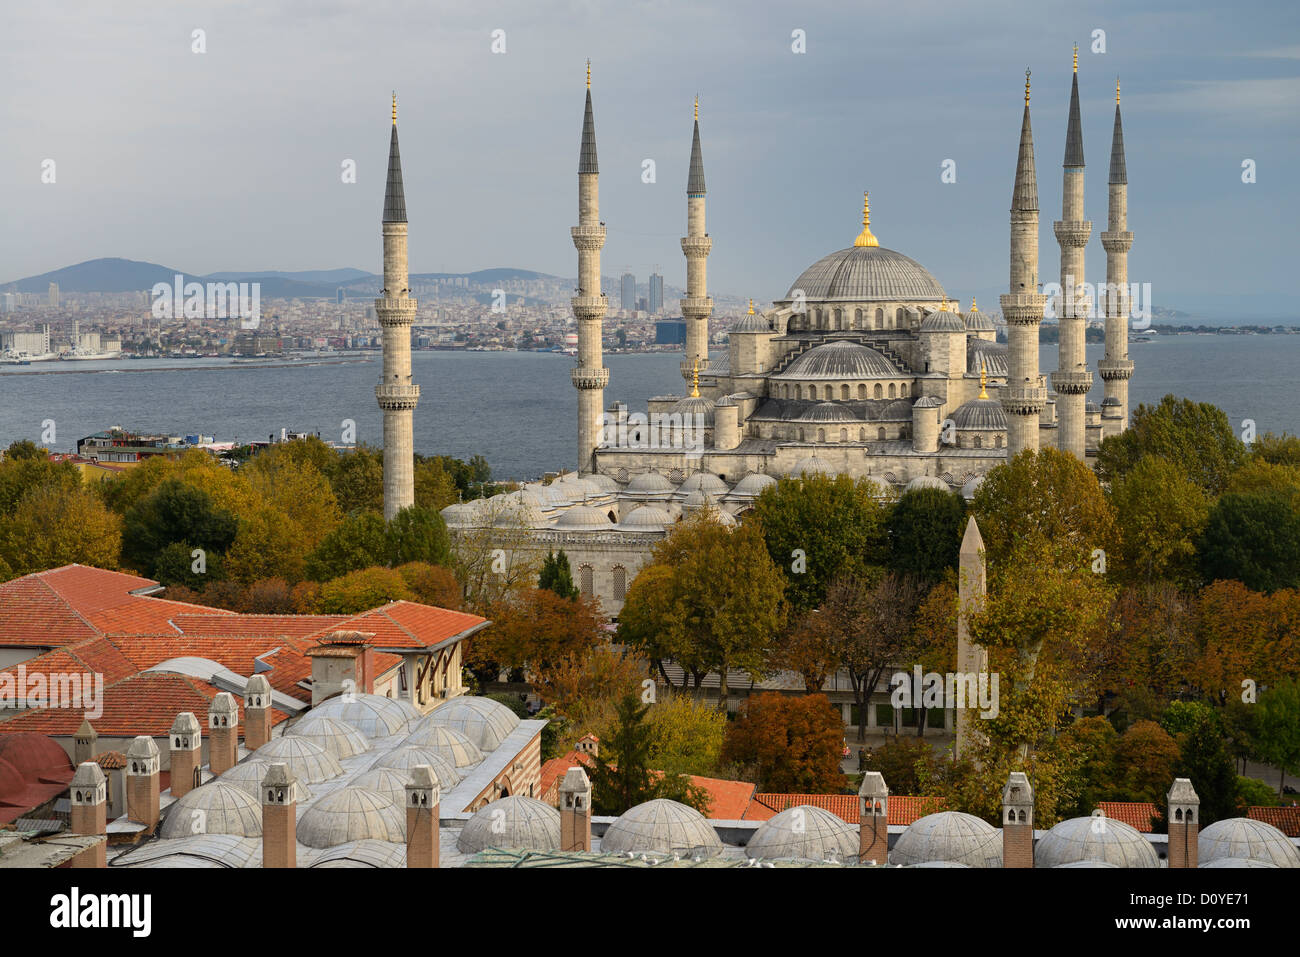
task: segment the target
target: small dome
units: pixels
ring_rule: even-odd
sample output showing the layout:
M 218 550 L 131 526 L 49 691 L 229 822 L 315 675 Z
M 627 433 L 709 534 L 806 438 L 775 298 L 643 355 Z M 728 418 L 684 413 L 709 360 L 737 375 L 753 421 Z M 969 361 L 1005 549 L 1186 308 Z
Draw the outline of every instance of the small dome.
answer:
M 437 707 L 422 720 L 415 730 L 430 724 L 442 724 L 460 732 L 484 752 L 494 751 L 508 735 L 518 726 L 520 720 L 514 712 L 500 703 L 489 698 L 474 696 L 460 696 Z
M 702 396 L 689 396 L 679 400 L 671 407 L 670 414 L 681 414 L 683 426 L 694 427 L 696 423 L 701 422 L 707 427 L 713 426 L 715 415 L 715 406 L 713 401 Z
M 599 490 L 606 493 L 613 494 L 619 492 L 619 487 L 617 483 L 611 476 L 598 472 L 587 475 L 585 481 L 594 486 Z
M 260 800 L 238 786 L 218 779 L 188 792 L 167 808 L 159 836 L 163 839 L 189 837 L 196 834 L 224 834 L 245 837 L 259 837 L 262 833 L 262 817 Z
M 559 517 L 555 524 L 555 528 L 563 528 L 571 530 L 601 530 L 611 528 L 611 523 L 606 513 L 591 505 L 580 504 L 573 507 Z
M 261 753 L 260 748 L 254 755 L 236 764 L 217 778 L 218 781 L 240 788 L 255 799 L 260 805 L 261 797 L 261 785 L 264 780 L 272 762 L 254 756 Z M 311 791 L 300 778 L 295 781 L 295 800 L 301 805 L 311 798 Z
M 1199 868 L 1256 868 L 1277 869 L 1278 865 L 1269 861 L 1249 858 L 1241 858 L 1221 857 L 1198 865 Z
M 923 320 L 920 326 L 920 333 L 964 333 L 968 330 L 964 322 L 958 315 L 946 310 L 940 310 L 931 313 Z
M 859 422 L 860 418 L 851 411 L 848 407 L 832 401 L 823 401 L 811 407 L 794 421 L 820 423 Z
M 1095 403 L 1091 402 L 1087 402 L 1085 405 L 1085 413 L 1100 413 L 1100 409 Z
M 369 839 L 364 839 L 338 845 L 330 848 L 316 856 L 309 866 L 315 868 L 383 868 L 387 869 L 404 868 L 406 864 L 406 846 L 392 842 Z
M 477 521 L 479 516 L 478 509 L 471 503 L 457 503 L 444 507 L 439 513 L 448 527 L 466 527 L 474 525 Z
M 950 492 L 951 490 L 947 483 L 941 479 L 933 476 L 919 476 L 909 481 L 904 490 L 904 493 L 922 489 L 935 489 Z
M 643 852 L 671 853 L 678 852 L 689 854 L 698 849 L 705 858 L 713 857 L 722 852 L 723 845 L 711 825 L 697 810 L 683 804 L 665 799 L 655 799 L 630 808 L 607 829 L 601 841 L 601 851 L 612 853 Z
M 964 324 L 967 331 L 974 332 L 996 332 L 996 326 L 990 317 L 973 306 L 971 310 L 964 315 Z
M 764 473 L 751 472 L 743 477 L 734 487 L 729 494 L 732 497 L 756 498 L 766 488 L 777 484 L 776 479 Z
M 792 477 L 808 477 L 816 475 L 831 475 L 835 474 L 831 466 L 824 460 L 814 454 L 798 460 L 789 470 L 787 474 Z
M 559 492 L 539 483 L 525 485 L 523 490 L 529 498 L 544 512 L 552 511 L 556 509 L 565 507 L 569 504 Z
M 942 407 L 943 401 L 935 396 L 923 396 L 914 402 L 911 408 L 935 408 Z
M 449 789 L 460 783 L 461 777 L 452 764 L 441 754 L 431 749 L 408 745 L 404 745 L 393 749 L 380 757 L 370 766 L 370 770 L 385 769 L 407 772 L 420 765 L 429 765 L 437 777 L 441 787 Z
M 659 530 L 674 523 L 672 516 L 662 508 L 652 505 L 641 505 L 630 512 L 619 524 L 619 528 L 648 530 L 650 529 Z
M 538 491 L 547 503 L 549 508 L 567 508 L 571 501 L 564 491 L 562 486 L 553 483 L 549 485 L 538 486 Z
M 956 430 L 1005 431 L 1008 426 L 1005 412 L 1000 402 L 993 399 L 975 399 L 961 405 L 951 414 Z
M 410 780 L 410 774 L 390 768 L 382 768 L 374 767 L 350 780 L 347 786 L 365 789 L 387 797 L 396 808 L 406 808 L 406 786 Z
M 874 349 L 856 342 L 844 340 L 834 340 L 813 347 L 798 357 L 782 372 L 771 377 L 775 380 L 842 379 L 855 380 L 881 378 L 898 378 L 903 375 L 893 362 Z
M 294 722 L 292 726 L 285 731 L 285 735 L 299 736 L 318 744 L 341 760 L 366 751 L 370 748 L 370 741 L 358 730 L 346 722 L 313 712 L 309 712 L 301 719 Z
M 859 851 L 859 834 L 856 828 L 825 809 L 809 805 L 800 805 L 781 812 L 761 824 L 746 846 L 746 853 L 749 858 L 774 859 L 833 860 L 844 863 L 856 858 Z
M 476 765 L 484 759 L 484 753 L 462 733 L 442 724 L 422 724 L 400 743 L 404 746 L 414 746 L 429 749 L 441 755 L 456 768 L 466 767 Z
M 545 523 L 541 508 L 530 499 L 522 497 L 520 492 L 511 492 L 496 495 L 487 500 L 494 526 L 510 528 L 535 527 Z
M 1203 865 L 1220 858 L 1233 858 L 1259 860 L 1285 868 L 1300 868 L 1300 852 L 1285 834 L 1277 828 L 1262 821 L 1240 817 L 1220 820 L 1199 831 L 1198 858 Z
M 581 502 L 591 499 L 601 498 L 605 492 L 600 486 L 575 473 L 566 473 L 555 480 L 551 486 L 566 495 L 571 502 Z
M 961 812 L 945 811 L 924 816 L 910 825 L 898 839 L 893 850 L 889 852 L 889 863 L 908 865 L 934 861 L 954 861 L 974 867 L 1002 868 L 1002 836 L 1000 831 L 978 817 Z
M 463 854 L 474 854 L 490 847 L 535 850 L 554 850 L 560 846 L 560 815 L 558 810 L 536 799 L 512 794 L 492 802 L 479 809 L 464 825 L 458 838 L 457 847 Z
M 772 329 L 768 320 L 758 313 L 743 315 L 738 321 L 731 326 L 730 333 L 772 333 Z
M 1158 857 L 1150 842 L 1133 827 L 1119 820 L 1094 815 L 1074 818 L 1060 822 L 1038 841 L 1034 853 L 1035 866 L 1051 868 L 1084 860 L 1106 861 L 1122 868 L 1155 868 L 1159 866 Z
M 316 784 L 343 775 L 343 769 L 335 757 L 318 744 L 304 737 L 289 735 L 272 739 L 254 752 L 258 759 L 270 764 L 283 763 L 301 781 L 307 784 Z
M 311 715 L 337 719 L 351 726 L 372 739 L 404 733 L 408 728 L 413 716 L 419 718 L 419 713 L 412 707 L 388 697 L 365 693 L 355 693 L 350 696 L 339 695 L 327 700 L 312 710 Z
M 652 494 L 665 492 L 670 493 L 674 490 L 672 485 L 666 477 L 656 472 L 643 472 L 633 476 L 627 485 L 626 492 L 633 493 Z
M 725 494 L 728 490 L 727 485 L 716 474 L 706 471 L 697 471 L 688 476 L 677 489 L 677 497 L 684 497 L 697 490 L 716 495 Z
M 297 841 L 309 847 L 327 848 L 353 841 L 368 839 L 397 843 L 405 842 L 405 820 L 402 812 L 384 795 L 360 787 L 346 787 L 321 796 L 302 812 L 297 823 Z

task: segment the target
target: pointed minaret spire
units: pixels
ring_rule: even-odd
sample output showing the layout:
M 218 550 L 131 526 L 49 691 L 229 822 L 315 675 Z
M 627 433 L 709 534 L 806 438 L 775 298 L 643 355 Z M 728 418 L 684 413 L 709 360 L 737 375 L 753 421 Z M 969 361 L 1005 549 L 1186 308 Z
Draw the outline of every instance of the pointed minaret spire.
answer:
M 579 174 L 595 174 L 599 172 L 598 166 L 591 91 L 591 75 L 590 60 L 587 64 L 587 91 L 578 170 Z
M 1105 357 L 1098 362 L 1098 372 L 1104 383 L 1105 395 L 1102 410 L 1103 436 L 1118 434 L 1129 426 L 1129 383 L 1134 367 L 1127 350 L 1130 308 L 1127 257 L 1133 242 L 1133 233 L 1127 229 L 1127 179 L 1120 105 L 1120 84 L 1116 79 L 1116 105 L 1109 174 L 1107 231 L 1101 234 L 1101 241 L 1107 257 L 1107 273 L 1104 293 L 1105 333 Z
M 1109 185 L 1127 185 L 1127 177 L 1123 134 L 1120 107 L 1120 82 L 1117 76 L 1116 87 L 1116 108 L 1114 122 L 1110 162 L 1109 179 Z
M 392 102 L 392 128 L 390 140 L 390 151 L 384 205 L 383 223 L 406 223 L 407 219 L 396 121 L 397 109 L 397 99 L 394 91 Z
M 699 100 L 697 95 L 695 102 L 695 116 L 687 188 L 687 196 L 704 196 L 706 192 L 699 126 Z
M 1076 44 L 1074 56 L 1075 61 L 1071 95 L 1068 118 L 1066 144 L 1064 163 L 1064 167 L 1084 167 L 1084 161 L 1080 114 L 1080 107 L 1078 86 L 1077 59 L 1078 55 Z
M 1030 70 L 1026 69 L 1025 106 L 1023 115 L 1018 158 L 1013 193 L 1012 211 L 1038 211 L 1038 202 L 1033 137 L 1031 124 L 1029 103 L 1030 93 Z
M 707 292 L 707 258 L 711 250 L 711 240 L 706 231 L 706 192 L 699 123 L 699 98 L 697 94 L 694 105 L 694 124 L 686 190 L 687 200 L 687 235 L 682 238 L 681 245 L 686 261 L 686 297 L 679 300 L 686 325 L 685 356 L 680 366 L 681 375 L 691 386 L 693 395 L 698 395 L 698 375 L 700 367 L 708 367 L 708 325 L 713 303 Z

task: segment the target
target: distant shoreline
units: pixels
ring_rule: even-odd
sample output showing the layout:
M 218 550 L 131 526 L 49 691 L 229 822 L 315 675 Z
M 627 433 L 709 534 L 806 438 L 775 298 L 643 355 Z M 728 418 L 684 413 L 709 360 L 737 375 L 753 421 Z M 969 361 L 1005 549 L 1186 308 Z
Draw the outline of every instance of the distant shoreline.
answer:
M 91 369 L 79 368 L 29 369 L 19 366 L 23 371 L 0 371 L 1 376 L 91 374 L 117 372 L 218 371 L 246 368 L 254 369 L 295 368 L 374 362 L 377 357 L 347 358 L 304 361 L 289 361 L 258 363 L 254 362 L 211 365 L 147 366 L 131 365 L 124 368 L 103 368 Z

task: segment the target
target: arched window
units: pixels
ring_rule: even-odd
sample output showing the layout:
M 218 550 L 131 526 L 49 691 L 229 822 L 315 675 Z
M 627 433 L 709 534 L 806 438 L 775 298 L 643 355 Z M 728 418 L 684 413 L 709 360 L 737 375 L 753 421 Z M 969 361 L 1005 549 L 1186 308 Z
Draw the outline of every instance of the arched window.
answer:
M 899 396 L 906 397 L 908 394 L 908 387 L 906 383 L 902 383 L 900 386 Z
M 840 442 L 844 443 L 848 443 L 848 430 L 845 428 L 841 428 L 840 433 Z
M 594 571 L 592 565 L 585 564 L 580 567 L 579 573 L 580 587 L 581 594 L 585 596 L 593 596 L 594 592 Z
M 1002 436 L 1000 434 L 994 436 L 995 446 L 993 446 L 997 449 L 1001 449 L 1003 446 Z
M 973 440 L 973 447 L 977 449 L 982 448 L 982 437 L 977 435 Z
M 801 426 L 798 430 L 798 439 L 801 443 L 805 441 L 805 434 L 804 430 Z
M 834 329 L 839 330 L 843 329 L 842 322 L 842 311 L 839 307 L 834 310 Z
M 906 315 L 904 307 L 899 307 L 896 312 L 896 328 L 903 328 L 905 323 Z
M 884 329 L 884 312 L 883 308 L 877 308 L 875 314 L 875 329 Z
M 817 441 L 820 443 L 825 443 L 826 439 L 824 429 L 817 429 Z
M 878 399 L 882 398 L 882 388 L 881 384 L 877 383 L 874 386 L 874 398 Z
M 808 388 L 808 395 L 809 399 L 817 399 L 817 387 L 814 385 L 810 385 Z
M 854 329 L 862 329 L 862 310 L 858 307 L 854 312 Z
M 795 399 L 802 399 L 802 387 L 798 385 L 794 386 L 795 392 Z
M 894 382 L 888 385 L 888 397 L 892 399 L 896 397 L 896 391 Z
M 864 426 L 860 431 L 859 441 L 864 443 L 867 442 L 867 432 Z
M 841 385 L 841 399 L 846 400 L 850 399 L 850 387 L 846 384 Z
M 878 441 L 886 441 L 886 428 L 882 427 L 878 429 Z
M 867 397 L 867 390 L 865 384 L 859 384 L 858 389 L 858 400 L 865 400 Z
M 615 565 L 612 571 L 613 585 L 613 598 L 620 601 L 624 599 L 626 594 L 627 575 L 625 567 L 619 565 Z

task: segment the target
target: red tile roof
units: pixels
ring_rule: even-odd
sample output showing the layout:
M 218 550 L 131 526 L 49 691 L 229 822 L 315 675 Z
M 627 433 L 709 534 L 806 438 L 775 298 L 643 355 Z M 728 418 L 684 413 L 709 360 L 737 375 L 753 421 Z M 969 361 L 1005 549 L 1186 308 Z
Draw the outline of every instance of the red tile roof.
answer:
M 1300 806 L 1277 807 L 1253 806 L 1247 808 L 1246 816 L 1252 819 L 1258 820 L 1276 827 L 1290 838 L 1300 838 Z
M 122 752 L 116 751 L 107 751 L 95 756 L 94 761 L 104 770 L 124 769 L 126 765 L 126 756 Z
M 810 805 L 830 811 L 848 823 L 855 825 L 859 823 L 859 797 L 853 794 L 799 794 L 769 793 L 755 793 L 752 800 L 743 817 L 747 820 L 767 820 L 780 812 L 799 805 Z M 887 803 L 887 824 L 893 826 L 908 826 L 923 816 L 943 810 L 945 805 L 941 797 L 897 795 L 890 794 Z
M 1098 803 L 1098 809 L 1108 818 L 1125 823 L 1144 833 L 1152 833 L 1152 828 L 1151 820 L 1158 812 L 1156 805 L 1150 802 L 1123 802 L 1103 801 Z
M 338 630 L 355 630 L 374 634 L 373 645 L 377 647 L 432 647 L 485 623 L 485 619 L 471 614 L 405 601 L 397 601 L 368 612 L 352 617 L 338 626 Z
M 709 794 L 710 804 L 706 816 L 712 819 L 723 820 L 742 820 L 755 794 L 756 787 L 753 783 L 712 778 L 689 775 L 692 784 L 705 790 Z

